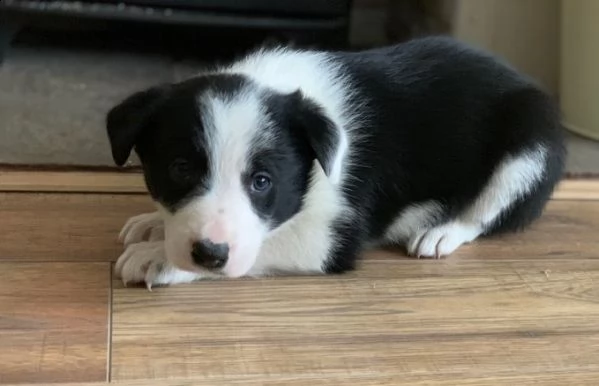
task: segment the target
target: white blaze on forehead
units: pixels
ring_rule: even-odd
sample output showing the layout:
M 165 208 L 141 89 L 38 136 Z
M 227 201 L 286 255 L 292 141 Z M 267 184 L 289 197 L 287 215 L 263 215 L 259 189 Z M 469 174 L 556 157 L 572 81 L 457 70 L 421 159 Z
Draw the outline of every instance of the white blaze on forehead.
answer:
M 240 181 L 240 177 L 247 168 L 250 157 L 257 150 L 256 145 L 263 144 L 268 141 L 271 135 L 270 126 L 265 109 L 258 92 L 250 90 L 243 90 L 235 95 L 219 95 L 215 93 L 206 93 L 200 97 L 201 112 L 203 117 L 205 143 L 211 167 L 211 187 L 217 188 L 223 184 L 227 186 Z
M 192 221 L 185 221 L 196 239 L 208 239 L 215 243 L 226 243 L 229 247 L 228 261 L 223 270 L 225 276 L 236 277 L 244 274 L 253 266 L 262 241 L 268 231 L 267 223 L 260 218 L 253 208 L 250 198 L 242 180 L 244 174 L 252 172 L 250 162 L 254 153 L 269 142 L 274 134 L 258 90 L 248 87 L 233 94 L 224 95 L 210 92 L 200 96 L 199 100 L 204 130 L 204 145 L 208 156 L 210 168 L 207 193 L 188 205 L 179 215 L 182 219 L 186 212 Z

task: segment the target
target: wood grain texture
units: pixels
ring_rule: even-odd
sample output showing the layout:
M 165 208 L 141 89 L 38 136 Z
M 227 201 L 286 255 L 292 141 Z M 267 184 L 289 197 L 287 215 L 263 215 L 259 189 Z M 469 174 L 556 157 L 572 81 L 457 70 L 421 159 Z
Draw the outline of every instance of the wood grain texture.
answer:
M 39 264 L 25 263 L 0 263 L 0 384 L 15 382 L 38 382 L 45 383 L 56 382 L 107 381 L 108 331 L 110 288 L 110 263 L 43 263 Z
M 403 259 L 395 252 L 374 252 L 368 254 L 358 270 L 347 275 L 324 277 L 296 277 L 203 282 L 184 286 L 157 289 L 150 293 L 143 289 L 122 288 L 120 282 L 114 282 L 112 374 L 115 381 L 166 378 L 197 378 L 209 383 L 244 383 L 295 384 L 284 381 L 298 378 L 308 383 L 330 380 L 330 385 L 344 379 L 365 378 L 363 384 L 475 384 L 542 383 L 578 379 L 576 384 L 587 384 L 599 370 L 599 229 L 599 201 L 553 201 L 542 220 L 526 233 L 481 241 L 465 247 L 447 260 L 440 261 Z
M 132 172 L 123 173 L 117 172 L 53 171 L 14 171 L 0 170 L 0 191 L 9 192 L 99 192 L 121 193 L 143 193 L 147 191 L 141 174 Z
M 155 209 L 146 195 L 76 194 L 64 194 L 0 193 L 0 261 L 114 261 L 122 251 L 122 246 L 117 239 L 120 229 L 128 218 L 134 215 Z
M 599 306 L 596 302 L 599 262 L 589 271 L 562 271 L 554 269 L 548 278 L 540 269 L 522 269 L 493 276 L 487 274 L 444 277 L 440 268 L 436 277 L 402 279 L 400 266 L 369 261 L 361 272 L 340 278 L 239 281 L 232 283 L 212 283 L 160 290 L 152 294 L 142 291 L 116 289 L 113 341 L 113 378 L 118 379 L 136 378 L 203 377 L 218 380 L 244 375 L 274 379 L 304 376 L 349 377 L 372 373 L 392 377 L 398 382 L 406 376 L 423 375 L 457 382 L 464 378 L 492 378 L 517 374 L 538 375 L 557 370 L 570 373 L 599 371 L 596 359 L 599 354 Z M 370 275 L 368 270 L 388 271 L 388 276 Z
M 599 378 L 599 372 L 594 371 L 575 373 L 552 371 L 543 374 L 519 375 L 507 375 L 490 378 L 483 378 L 467 375 L 459 379 L 459 381 L 429 374 L 412 375 L 406 374 L 400 377 L 376 374 L 332 375 L 323 375 L 315 376 L 307 374 L 293 377 L 265 378 L 261 376 L 247 376 L 231 377 L 217 382 L 211 378 L 197 378 L 158 380 L 136 380 L 116 381 L 108 383 L 67 383 L 53 384 L 53 386 L 98 386 L 102 385 L 127 386 L 212 386 L 216 384 L 227 386 L 300 386 L 311 385 L 318 386 L 322 385 L 329 386 L 349 385 L 362 386 L 390 386 L 403 385 L 426 386 L 454 386 L 458 385 L 471 386 L 510 386 L 517 385 L 521 386 L 532 385 L 556 386 L 573 385 L 579 386 L 590 385 L 596 385 Z M 30 386 L 22 383 L 17 386 Z
M 554 192 L 553 199 L 583 200 L 599 200 L 599 179 L 569 179 L 563 181 Z

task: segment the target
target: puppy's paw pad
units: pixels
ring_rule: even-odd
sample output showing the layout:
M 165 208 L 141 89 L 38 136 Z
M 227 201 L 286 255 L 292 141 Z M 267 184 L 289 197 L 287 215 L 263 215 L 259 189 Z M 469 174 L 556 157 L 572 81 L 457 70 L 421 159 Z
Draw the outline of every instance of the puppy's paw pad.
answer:
M 126 246 L 148 240 L 151 241 L 155 241 L 164 239 L 164 226 L 161 218 L 158 212 L 154 212 L 152 213 L 146 213 L 129 218 L 125 225 L 123 227 L 119 235 L 119 240 Z
M 472 241 L 481 233 L 478 227 L 457 222 L 452 222 L 440 226 L 425 230 L 412 237 L 408 245 L 408 253 L 413 256 L 419 257 L 431 257 L 440 258 L 448 255 L 454 252 L 461 245 Z

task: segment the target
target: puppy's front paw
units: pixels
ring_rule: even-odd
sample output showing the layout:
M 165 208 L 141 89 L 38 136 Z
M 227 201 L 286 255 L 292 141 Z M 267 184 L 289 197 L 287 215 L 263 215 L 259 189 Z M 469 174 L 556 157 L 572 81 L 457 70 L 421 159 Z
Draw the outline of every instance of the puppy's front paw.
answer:
M 198 274 L 178 269 L 166 260 L 165 250 L 163 241 L 141 242 L 129 245 L 117 261 L 115 267 L 115 273 L 123 282 L 125 286 L 129 283 L 145 283 L 147 288 L 151 290 L 152 286 L 186 283 L 191 282 L 199 278 Z
M 126 246 L 143 241 L 156 241 L 164 239 L 164 224 L 158 212 L 154 212 L 152 213 L 147 213 L 129 218 L 119 234 L 119 240 Z
M 480 233 L 479 227 L 472 225 L 459 222 L 451 222 L 446 224 L 424 230 L 413 236 L 408 244 L 408 253 L 413 256 L 422 257 L 434 257 L 438 259 L 454 252 L 461 245 L 472 241 L 477 238 Z

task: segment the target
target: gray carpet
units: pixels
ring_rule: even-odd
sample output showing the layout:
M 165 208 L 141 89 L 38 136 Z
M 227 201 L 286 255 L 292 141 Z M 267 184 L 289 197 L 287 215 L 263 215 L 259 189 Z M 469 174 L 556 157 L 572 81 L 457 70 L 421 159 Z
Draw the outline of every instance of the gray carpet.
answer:
M 104 128 L 104 116 L 112 105 L 132 92 L 157 83 L 174 81 L 191 73 L 192 67 L 176 63 L 166 57 L 118 53 L 78 52 L 54 48 L 14 48 L 0 69 L 0 163 L 37 164 L 112 165 Z
M 568 137 L 568 149 L 569 153 L 566 168 L 567 171 L 571 176 L 578 177 L 590 176 L 595 177 L 599 177 L 599 142 L 582 137 L 575 134 L 570 134 Z

